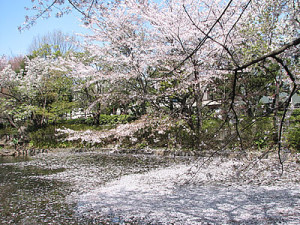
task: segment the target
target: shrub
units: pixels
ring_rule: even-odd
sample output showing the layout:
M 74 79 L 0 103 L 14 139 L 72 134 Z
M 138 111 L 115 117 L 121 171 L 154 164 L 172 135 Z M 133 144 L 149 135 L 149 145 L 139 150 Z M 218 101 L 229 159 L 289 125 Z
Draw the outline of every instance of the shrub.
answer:
M 59 143 L 59 139 L 64 137 L 64 135 L 60 135 L 59 137 L 55 135 L 56 133 L 56 128 L 54 125 L 50 125 L 44 128 L 41 128 L 37 130 L 30 133 L 30 140 L 33 146 L 39 148 L 53 148 L 58 147 Z
M 287 139 L 287 143 L 289 147 L 300 152 L 300 109 L 295 109 L 289 119 L 289 126 L 286 135 L 285 135 Z
M 101 114 L 99 124 L 102 125 L 110 125 L 126 123 L 133 121 L 136 118 L 130 115 L 113 115 Z M 91 117 L 87 117 L 89 118 L 78 118 L 74 119 L 62 120 L 58 121 L 57 124 L 67 124 L 71 125 L 76 124 L 81 124 L 90 125 L 90 126 L 94 124 L 94 119 Z
M 289 130 L 287 136 L 287 140 L 289 147 L 291 147 L 293 149 L 298 150 L 296 151 L 300 152 L 300 126 L 296 127 L 294 127 L 290 129 Z

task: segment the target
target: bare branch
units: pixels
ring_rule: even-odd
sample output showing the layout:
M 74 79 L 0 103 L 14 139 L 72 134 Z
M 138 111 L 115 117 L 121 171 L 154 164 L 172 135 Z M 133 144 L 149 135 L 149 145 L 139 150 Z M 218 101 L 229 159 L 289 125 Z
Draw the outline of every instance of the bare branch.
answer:
M 208 39 L 209 35 L 212 31 L 214 28 L 219 22 L 226 12 L 231 4 L 233 0 L 230 0 L 226 7 L 218 18 L 211 27 L 209 31 L 206 33 L 204 38 L 203 38 L 192 52 L 191 54 L 190 54 L 175 67 L 174 70 L 178 69 L 181 66 L 195 54 L 197 53 L 202 46 L 206 41 Z M 183 6 L 184 8 L 184 5 Z
M 283 61 L 283 60 L 275 56 L 272 57 L 284 68 L 287 73 L 289 77 L 292 81 L 293 82 L 293 86 L 292 90 L 287 99 L 284 105 L 284 111 L 282 116 L 278 133 L 278 155 L 281 166 L 282 172 L 283 174 L 283 162 L 281 156 L 281 140 L 282 136 L 283 124 L 285 120 L 286 114 L 290 103 L 292 99 L 292 96 L 296 93 L 297 87 L 296 80 L 294 76 L 291 72 L 287 66 Z
M 243 9 L 239 17 L 231 28 L 228 32 L 225 39 L 224 44 L 225 46 L 225 42 L 226 43 L 229 36 L 229 35 L 234 28 L 237 24 L 241 18 L 245 11 L 248 7 L 252 0 L 249 0 L 248 2 Z
M 72 6 L 74 8 L 80 13 L 83 15 L 85 16 L 83 17 L 88 17 L 88 15 L 87 15 L 74 4 L 72 0 L 68 0 L 68 1 Z
M 88 10 L 88 17 L 89 17 L 92 7 L 94 4 L 95 0 L 93 0 Z
M 238 126 L 239 122 L 238 116 L 234 107 L 235 98 L 236 94 L 236 89 L 238 77 L 237 76 L 237 71 L 235 71 L 234 74 L 234 79 L 233 83 L 232 92 L 231 102 L 230 109 L 228 110 L 232 110 L 234 114 L 235 120 L 235 127 L 237 135 L 238 139 L 239 138 L 241 149 L 243 149 L 243 145 L 241 136 L 239 130 Z
M 232 53 L 225 44 L 225 43 L 223 44 L 217 41 L 213 38 L 212 37 L 207 35 L 207 37 L 213 41 L 214 42 L 223 47 L 225 50 L 230 56 L 232 60 L 235 64 L 237 67 L 238 65 L 238 64 L 234 58 L 233 54 Z M 202 34 L 206 35 L 206 34 L 193 20 L 190 15 L 187 11 L 186 7 L 183 4 L 184 10 L 190 20 L 193 24 Z
M 280 54 L 286 50 L 294 46 L 296 46 L 300 44 L 300 38 L 298 38 L 286 44 L 282 47 L 271 52 L 252 61 L 234 69 L 233 71 L 237 71 L 242 70 L 248 67 L 264 60 L 267 58 L 272 57 L 274 57 Z
M 21 99 L 20 99 L 15 96 L 8 93 L 6 93 L 1 90 L 0 93 L 1 95 L 6 96 L 12 98 L 13 98 L 19 102 L 21 102 Z

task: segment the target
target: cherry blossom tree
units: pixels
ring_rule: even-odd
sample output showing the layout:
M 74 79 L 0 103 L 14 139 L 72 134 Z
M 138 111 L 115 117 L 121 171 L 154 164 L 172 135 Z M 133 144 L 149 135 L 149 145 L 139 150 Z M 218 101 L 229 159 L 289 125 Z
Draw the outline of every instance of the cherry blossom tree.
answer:
M 291 98 L 298 88 L 299 78 L 299 64 L 295 58 L 299 53 L 299 2 L 294 0 L 259 1 L 253 0 L 237 1 L 233 0 L 224 1 L 210 0 L 137 1 L 133 0 L 123 1 L 55 1 L 46 1 L 38 0 L 32 9 L 37 10 L 36 16 L 27 19 L 27 25 L 34 23 L 38 17 L 48 17 L 53 10 L 58 10 L 57 17 L 74 9 L 83 15 L 82 23 L 93 33 L 85 36 L 86 43 L 85 47 L 94 61 L 88 65 L 77 61 L 72 67 L 75 75 L 84 77 L 91 76 L 97 81 L 102 80 L 108 81 L 115 85 L 127 81 L 134 84 L 129 96 L 143 103 L 150 102 L 158 112 L 162 112 L 161 104 L 169 101 L 172 114 L 175 110 L 170 101 L 175 98 L 181 105 L 176 115 L 190 122 L 190 126 L 198 139 L 199 146 L 203 123 L 204 113 L 203 97 L 206 89 L 217 79 L 223 79 L 231 82 L 231 90 L 227 95 L 229 104 L 224 107 L 225 114 L 224 121 L 232 121 L 236 131 L 234 135 L 236 139 L 242 140 L 241 132 L 249 125 L 241 127 L 239 116 L 239 110 L 237 84 L 246 81 L 245 74 L 254 73 L 260 67 L 267 74 L 271 64 L 277 63 L 283 72 L 282 80 L 289 84 L 291 88 L 284 104 L 284 115 L 281 119 L 277 137 L 281 141 L 282 126 Z M 196 115 L 196 123 L 192 121 Z
M 138 3 L 131 1 L 123 4 L 114 5 L 112 13 L 107 15 L 94 12 L 93 15 L 100 15 L 101 19 L 93 17 L 89 25 L 96 35 L 87 38 L 104 44 L 106 49 L 102 46 L 88 45 L 98 53 L 105 53 L 99 57 L 109 59 L 108 54 L 113 56 L 111 63 L 119 66 L 124 64 L 129 65 L 137 65 L 143 71 L 134 71 L 133 76 L 140 76 L 147 67 L 158 69 L 164 67 L 165 71 L 163 79 L 181 79 L 176 88 L 186 93 L 192 86 L 193 99 L 190 101 L 196 103 L 197 127 L 197 137 L 201 129 L 202 112 L 202 100 L 204 91 L 213 78 L 222 76 L 225 72 L 233 71 L 237 72 L 249 69 L 250 65 L 244 68 L 239 67 L 250 61 L 249 56 L 262 55 L 281 46 L 278 37 L 284 35 L 280 29 L 285 30 L 281 24 L 283 20 L 290 21 L 295 20 L 289 13 L 288 17 L 280 18 L 281 13 L 273 16 L 273 21 L 267 18 L 271 14 L 279 11 L 286 12 L 294 12 L 298 9 L 289 6 L 285 6 L 283 1 L 278 2 L 277 6 L 265 15 L 263 11 L 264 7 L 270 7 L 271 2 L 266 1 L 263 5 L 257 2 L 243 1 L 236 2 L 230 1 L 226 4 L 218 4 L 214 1 L 209 2 L 183 1 L 172 1 L 165 3 Z M 140 25 L 133 27 L 129 30 L 135 30 L 138 34 L 142 33 L 147 39 L 137 41 L 136 37 L 126 36 L 133 33 L 128 31 L 128 27 L 133 21 Z M 232 111 L 237 122 L 237 113 L 233 106 L 236 94 L 233 87 L 232 92 L 232 102 L 228 111 Z M 258 26 L 256 21 L 251 21 L 253 13 L 259 17 L 262 22 Z M 126 47 L 128 56 L 120 54 L 120 48 Z M 295 36 L 295 31 L 284 37 L 289 40 Z M 138 64 L 134 62 L 135 50 L 139 57 Z M 297 29 L 297 23 L 286 27 L 288 29 Z M 252 48 L 260 50 L 254 54 L 247 51 Z M 143 46 L 148 47 L 146 51 L 140 46 L 135 45 L 144 42 Z M 244 29 L 253 30 L 248 37 Z M 123 72 L 118 70 L 118 77 L 124 76 Z M 176 93 L 175 87 L 170 90 L 172 94 Z M 261 34 L 262 38 L 257 38 L 254 34 Z M 246 52 L 240 52 L 239 46 L 243 48 Z M 236 85 L 236 76 L 232 84 Z M 251 48 L 246 46 L 251 41 Z M 127 68 L 126 72 L 133 71 Z M 238 22 L 242 26 L 237 26 Z M 124 23 L 126 27 L 121 27 Z M 147 74 L 147 78 L 152 76 Z
M 74 105 L 74 104 L 69 98 L 70 93 L 68 93 L 72 84 L 71 80 L 66 75 L 69 69 L 59 64 L 54 63 L 57 59 L 49 57 L 45 58 L 38 57 L 33 59 L 25 58 L 25 70 L 21 70 L 20 72 L 13 70 L 11 64 L 8 63 L 0 72 L 1 90 L 4 90 L 1 99 L 1 110 L 12 126 L 17 128 L 24 125 L 29 121 L 32 121 L 36 127 L 40 127 L 49 120 L 55 120 L 64 113 L 70 111 Z
M 17 85 L 18 86 L 20 81 L 20 77 L 18 75 L 17 70 L 20 70 L 20 65 L 17 66 L 18 59 L 13 59 L 9 60 L 7 57 L 3 56 L 2 58 L 1 56 L 0 67 L 0 89 L 1 93 L 0 97 L 1 117 L 3 120 L 7 120 L 12 127 L 17 128 L 18 128 L 18 126 L 14 121 L 13 114 L 12 116 L 11 110 L 13 110 L 15 105 L 15 103 L 20 104 L 22 103 L 20 95 L 16 90 Z

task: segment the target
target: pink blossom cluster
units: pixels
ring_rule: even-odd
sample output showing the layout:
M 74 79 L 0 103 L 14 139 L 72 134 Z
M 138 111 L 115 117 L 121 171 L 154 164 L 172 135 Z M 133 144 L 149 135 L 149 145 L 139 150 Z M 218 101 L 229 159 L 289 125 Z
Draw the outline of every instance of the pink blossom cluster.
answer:
M 63 128 L 65 129 L 56 129 L 57 132 L 60 133 L 68 134 L 68 137 L 65 139 L 68 141 L 80 140 L 84 142 L 95 144 L 96 143 L 100 143 L 104 140 L 110 138 L 114 138 L 119 139 L 125 137 L 129 137 L 139 130 L 145 127 L 147 123 L 147 119 L 148 118 L 144 117 L 132 123 L 118 125 L 116 128 L 105 131 L 93 131 L 89 130 L 83 131 L 75 131 L 71 129 Z

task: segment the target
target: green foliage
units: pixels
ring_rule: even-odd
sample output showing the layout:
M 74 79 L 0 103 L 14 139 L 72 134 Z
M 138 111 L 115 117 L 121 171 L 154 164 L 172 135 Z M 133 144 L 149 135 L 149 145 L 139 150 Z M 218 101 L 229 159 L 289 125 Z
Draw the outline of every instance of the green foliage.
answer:
M 196 138 L 194 134 L 187 126 L 182 120 L 181 122 L 180 122 L 168 132 L 168 136 L 167 138 L 168 142 L 168 146 L 171 146 L 175 148 L 193 148 L 195 144 L 195 138 Z
M 0 129 L 0 138 L 5 135 L 14 136 L 18 135 L 18 130 L 15 128 L 9 127 L 4 128 Z
M 288 146 L 293 149 L 299 152 L 300 152 L 300 109 L 295 109 L 297 110 L 294 110 L 290 119 L 290 125 L 286 135 L 287 141 Z
M 56 125 L 58 126 L 56 127 L 62 128 L 66 128 L 71 129 L 77 131 L 94 130 L 101 130 L 113 128 L 115 127 L 112 125 L 101 125 L 99 126 L 91 124 L 79 123 L 75 124 L 69 123 L 61 123 Z
M 295 150 L 299 152 L 300 152 L 300 126 L 299 123 L 297 127 L 292 127 L 292 128 L 288 130 L 287 139 L 287 140 L 289 147 L 290 147 Z
M 72 80 L 64 75 L 57 72 L 53 72 L 51 76 L 49 76 L 45 82 L 44 88 L 41 94 L 37 96 L 34 100 L 35 104 L 33 112 L 37 119 L 41 118 L 45 118 L 50 123 L 57 120 L 66 114 L 71 112 L 77 106 L 77 102 L 73 101 L 72 92 L 71 93 L 72 84 Z
M 64 55 L 59 45 L 48 44 L 44 44 L 40 46 L 40 48 L 33 50 L 30 56 L 30 58 L 41 57 L 54 56 L 55 58 L 62 57 Z
M 261 149 L 267 146 L 268 142 L 266 136 L 261 136 L 260 132 L 259 134 L 258 132 L 255 136 L 254 141 L 255 145 L 259 148 L 257 149 Z
M 53 102 L 49 107 L 48 113 L 49 112 L 48 116 L 49 122 L 53 122 L 57 120 L 63 116 L 64 115 L 71 112 L 77 105 L 77 103 L 72 101 L 63 100 L 60 100 Z
M 46 126 L 48 127 L 44 127 L 39 129 L 35 131 L 30 132 L 29 136 L 30 138 L 30 145 L 31 147 L 40 148 L 64 148 L 77 147 L 81 147 L 82 144 L 78 141 L 75 142 L 63 141 L 67 136 L 66 134 L 59 134 L 55 131 L 58 127 L 59 126 L 51 125 Z
M 136 146 L 138 149 L 142 149 L 147 147 L 148 145 L 149 147 L 149 143 L 145 140 L 143 140 L 139 142 Z
M 30 136 L 31 144 L 32 142 L 33 146 L 40 148 L 47 147 L 56 147 L 57 143 L 57 138 L 55 135 L 55 126 L 47 126 L 49 127 L 38 129 L 37 131 L 33 132 L 31 132 L 29 136 Z
M 169 81 L 162 81 L 161 80 L 160 85 L 159 91 L 162 92 L 166 91 L 168 89 L 173 87 L 174 85 Z
M 135 117 L 131 115 L 111 115 L 101 114 L 100 116 L 100 120 L 99 125 L 109 125 L 124 124 L 132 121 L 135 120 Z M 78 118 L 74 119 L 62 120 L 57 121 L 57 124 L 62 124 L 73 125 L 77 124 L 93 126 L 93 118 L 91 117 L 87 117 L 89 118 Z
M 204 119 L 202 126 L 202 130 L 203 130 L 210 133 L 215 132 L 218 130 L 222 122 L 220 119 L 216 118 L 210 118 L 205 120 Z
M 31 56 L 30 57 L 30 58 L 41 57 L 46 57 L 52 54 L 52 49 L 51 45 L 47 44 L 42 45 L 39 49 L 33 51 Z
M 115 125 L 122 123 L 126 123 L 133 120 L 134 117 L 127 115 L 101 115 L 101 125 L 97 126 L 92 124 L 92 118 L 81 118 L 66 120 L 62 120 L 56 121 L 56 124 L 48 125 L 37 130 L 32 130 L 29 135 L 31 144 L 33 147 L 42 148 L 56 148 L 79 147 L 88 147 L 89 143 L 81 143 L 79 139 L 79 141 L 70 142 L 66 141 L 61 141 L 68 135 L 57 135 L 56 128 L 67 128 L 78 131 L 93 130 L 97 130 L 110 129 L 115 127 Z
M 254 146 L 255 148 L 260 149 L 264 148 L 273 144 L 273 137 L 272 139 L 273 131 L 273 118 L 271 117 L 259 117 L 255 119 L 251 117 L 244 117 L 242 122 L 241 120 L 241 127 L 242 127 L 246 128 L 242 130 L 242 134 L 243 143 L 245 148 L 250 148 Z
M 300 122 L 300 109 L 296 109 L 292 112 L 291 119 L 289 120 L 296 122 Z

